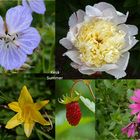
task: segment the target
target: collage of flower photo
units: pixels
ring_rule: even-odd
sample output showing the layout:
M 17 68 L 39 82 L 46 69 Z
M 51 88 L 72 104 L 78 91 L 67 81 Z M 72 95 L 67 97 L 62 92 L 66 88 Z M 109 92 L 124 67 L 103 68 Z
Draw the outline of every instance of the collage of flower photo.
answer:
M 140 0 L 48 0 L 0 0 L 0 140 L 140 140 L 140 46 Z

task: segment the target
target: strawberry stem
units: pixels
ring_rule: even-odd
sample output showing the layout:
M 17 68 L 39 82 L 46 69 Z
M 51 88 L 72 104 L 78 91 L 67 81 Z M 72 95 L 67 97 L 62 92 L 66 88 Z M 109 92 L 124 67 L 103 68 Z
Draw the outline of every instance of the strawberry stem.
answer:
M 91 85 L 87 84 L 86 84 L 89 89 L 90 93 L 93 98 L 94 101 L 95 99 L 95 97 L 93 91 L 91 87 Z
M 73 93 L 75 85 L 80 81 L 74 81 L 74 82 L 71 88 L 70 92 L 70 96 L 73 97 L 73 95 L 74 91 Z

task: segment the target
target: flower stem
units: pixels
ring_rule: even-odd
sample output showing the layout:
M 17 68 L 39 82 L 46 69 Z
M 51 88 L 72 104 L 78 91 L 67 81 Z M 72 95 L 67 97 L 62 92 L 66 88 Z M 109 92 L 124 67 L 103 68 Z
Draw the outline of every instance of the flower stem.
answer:
M 20 5 L 21 0 L 17 0 L 17 5 Z
M 71 88 L 70 93 L 71 98 L 73 96 L 73 92 L 75 85 L 80 81 L 74 81 L 74 82 Z
M 45 23 L 45 17 L 46 16 L 42 15 L 42 27 L 44 27 Z
M 45 66 L 45 56 L 44 58 L 45 54 L 44 56 L 45 52 L 45 49 L 43 45 L 42 49 L 43 53 L 42 60 L 43 69 L 43 73 L 47 72 L 46 71 Z
M 90 84 L 86 84 L 89 89 L 90 93 L 93 98 L 94 101 L 95 99 L 95 97 L 92 89 Z
M 52 46 L 51 45 L 50 60 L 49 60 L 49 67 L 48 67 L 48 72 L 51 72 L 53 70 L 53 67 L 54 67 L 54 52 L 55 52 L 55 46 L 53 42 Z M 55 42 L 55 41 L 54 41 Z

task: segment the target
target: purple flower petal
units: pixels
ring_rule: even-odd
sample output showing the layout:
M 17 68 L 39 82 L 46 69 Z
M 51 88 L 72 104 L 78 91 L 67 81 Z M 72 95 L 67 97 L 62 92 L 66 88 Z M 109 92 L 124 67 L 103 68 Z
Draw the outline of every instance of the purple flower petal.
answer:
M 137 122 L 140 123 L 140 113 L 138 113 L 137 118 Z
M 130 107 L 128 108 L 132 109 L 131 114 L 137 114 L 135 113 L 140 112 L 140 104 L 132 104 L 128 106 Z
M 30 13 L 32 14 L 32 11 L 30 6 L 27 2 L 27 0 L 22 0 L 22 4 L 29 12 Z
M 140 89 L 138 89 L 134 91 L 135 96 L 138 98 L 140 98 Z
M 19 33 L 19 36 L 17 41 L 15 41 L 15 42 L 19 47 L 21 51 L 22 51 L 26 54 L 32 54 L 33 50 L 37 47 L 38 47 L 39 43 L 41 39 L 41 38 L 38 32 L 35 28 L 29 27 L 31 28 L 27 28 L 29 29 L 22 31 L 24 32 Z
M 0 36 L 3 36 L 5 33 L 4 22 L 1 16 L 0 17 Z
M 17 46 L 11 44 L 11 47 L 10 45 L 8 49 L 5 45 L 4 43 L 3 46 L 1 44 L 0 49 L 0 57 L 1 55 L 0 60 L 0 65 L 2 66 L 7 70 L 11 70 L 19 68 L 23 65 L 26 60 L 26 56 L 27 58 L 26 54 L 25 54 L 18 48 L 17 47 Z
M 129 108 L 134 109 L 140 109 L 140 104 L 133 104 L 129 105 Z
M 140 103 L 140 98 L 135 97 L 137 96 L 133 96 L 132 95 L 131 100 L 137 103 Z
M 6 23 L 8 28 L 8 32 L 9 34 L 13 34 L 19 32 L 20 32 L 26 29 L 30 26 L 32 21 L 32 17 L 28 10 L 26 10 L 26 8 L 22 6 L 16 6 L 16 7 L 9 9 L 6 14 Z
M 38 46 L 41 39 L 41 38 L 38 32 L 35 28 L 30 27 L 32 21 L 32 17 L 28 10 L 25 7 L 21 6 L 17 6 L 13 8 L 12 8 L 7 11 L 6 18 L 6 23 L 5 21 L 6 26 L 5 27 L 4 22 L 0 16 L 0 35 L 3 34 L 1 38 L 0 39 L 0 65 L 6 69 L 7 70 L 11 70 L 20 68 L 25 62 L 27 58 L 27 54 L 32 54 L 33 50 Z
M 123 134 L 127 134 L 128 137 L 133 137 L 135 135 L 135 131 L 137 126 L 137 123 L 133 122 L 129 123 L 126 127 L 122 128 L 122 132 Z
M 46 10 L 46 9 L 45 5 L 44 0 L 31 0 L 27 2 L 27 0 L 22 0 L 22 2 L 23 6 L 24 6 L 31 10 L 32 11 L 33 11 L 39 14 L 44 14 Z

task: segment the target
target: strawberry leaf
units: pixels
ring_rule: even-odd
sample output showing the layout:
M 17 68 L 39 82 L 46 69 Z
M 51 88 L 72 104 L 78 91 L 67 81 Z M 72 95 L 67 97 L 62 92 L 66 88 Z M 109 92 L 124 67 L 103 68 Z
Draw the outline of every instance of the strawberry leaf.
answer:
M 95 113 L 95 103 L 89 100 L 89 99 L 82 96 L 80 96 L 81 101 L 82 101 L 87 108 L 94 113 Z

